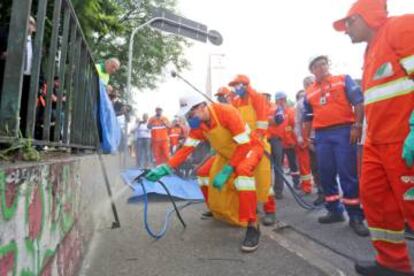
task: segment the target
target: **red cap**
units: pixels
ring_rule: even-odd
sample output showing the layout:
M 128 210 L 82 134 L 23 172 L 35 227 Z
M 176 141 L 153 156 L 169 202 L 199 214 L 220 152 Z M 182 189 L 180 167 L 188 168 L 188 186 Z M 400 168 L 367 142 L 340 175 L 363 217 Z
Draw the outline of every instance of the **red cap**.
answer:
M 220 87 L 215 95 L 216 96 L 223 96 L 227 95 L 231 93 L 231 90 L 229 88 L 225 87 Z
M 245 75 L 240 75 L 242 74 L 238 75 L 229 83 L 229 86 L 235 86 L 237 84 L 241 83 L 245 85 L 248 85 L 250 82 L 249 78 Z
M 363 17 L 368 26 L 374 29 L 378 28 L 386 21 L 388 13 L 387 10 L 387 5 L 386 0 L 359 0 L 354 3 L 349 11 L 345 17 L 341 19 L 334 22 L 333 26 L 336 31 L 345 31 L 345 22 L 349 17 L 357 14 Z

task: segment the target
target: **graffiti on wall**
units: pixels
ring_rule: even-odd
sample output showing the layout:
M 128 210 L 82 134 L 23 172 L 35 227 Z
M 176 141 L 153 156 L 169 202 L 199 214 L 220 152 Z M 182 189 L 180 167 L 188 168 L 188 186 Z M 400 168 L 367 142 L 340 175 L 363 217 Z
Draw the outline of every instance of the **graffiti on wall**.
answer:
M 73 275 L 79 264 L 81 249 L 80 234 L 76 222 L 79 211 L 80 191 L 79 162 L 61 162 L 56 164 L 40 165 L 26 168 L 0 169 L 0 275 Z

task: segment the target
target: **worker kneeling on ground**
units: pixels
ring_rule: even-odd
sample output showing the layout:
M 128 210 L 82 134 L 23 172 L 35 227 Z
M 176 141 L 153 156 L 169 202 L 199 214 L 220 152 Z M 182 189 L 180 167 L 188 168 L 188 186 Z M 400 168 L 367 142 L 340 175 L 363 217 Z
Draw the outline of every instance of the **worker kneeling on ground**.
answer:
M 215 218 L 237 225 L 247 227 L 246 235 L 241 247 L 243 252 L 251 252 L 257 249 L 260 237 L 260 231 L 256 219 L 256 207 L 257 201 L 254 171 L 263 156 L 263 146 L 258 138 L 250 132 L 237 109 L 230 105 L 217 103 L 207 104 L 204 98 L 195 95 L 180 98 L 180 115 L 186 117 L 191 129 L 188 137 L 183 147 L 165 164 L 160 165 L 147 173 L 146 178 L 151 181 L 157 181 L 162 177 L 172 173 L 172 168 L 177 168 L 183 161 L 187 159 L 201 141 L 207 140 L 217 153 L 213 161 L 205 164 L 210 166 L 208 183 L 200 183 L 208 206 Z

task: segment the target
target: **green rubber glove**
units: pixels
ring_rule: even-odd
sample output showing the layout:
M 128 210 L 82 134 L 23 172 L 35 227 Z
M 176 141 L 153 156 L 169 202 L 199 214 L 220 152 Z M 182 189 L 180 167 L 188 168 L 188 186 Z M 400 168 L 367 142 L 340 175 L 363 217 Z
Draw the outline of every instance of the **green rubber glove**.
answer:
M 214 177 L 213 184 L 214 187 L 220 190 L 225 184 L 230 177 L 233 172 L 233 167 L 229 165 L 225 165 L 219 173 Z
M 164 176 L 170 175 L 172 174 L 172 170 L 170 166 L 167 164 L 162 164 L 150 170 L 145 176 L 146 179 L 150 181 L 155 182 L 162 178 Z
M 410 131 L 404 142 L 403 147 L 402 157 L 405 161 L 408 167 L 412 167 L 414 160 L 414 111 L 413 111 L 409 120 Z

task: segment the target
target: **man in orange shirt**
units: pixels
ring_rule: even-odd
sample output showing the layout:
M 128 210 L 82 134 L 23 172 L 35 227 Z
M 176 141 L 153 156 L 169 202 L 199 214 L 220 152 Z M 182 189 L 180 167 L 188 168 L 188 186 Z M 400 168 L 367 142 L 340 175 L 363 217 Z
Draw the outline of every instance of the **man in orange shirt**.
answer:
M 254 172 L 263 156 L 263 146 L 258 137 L 247 128 L 245 123 L 239 112 L 232 105 L 216 103 L 207 104 L 203 97 L 196 95 L 191 95 L 180 99 L 180 114 L 186 117 L 191 128 L 190 132 L 183 147 L 165 164 L 159 166 L 148 173 L 145 177 L 151 181 L 157 181 L 162 177 L 172 173 L 172 168 L 176 168 L 187 159 L 201 141 L 207 140 L 217 153 L 213 161 L 205 163 L 204 166 L 208 166 L 208 178 L 205 184 L 201 183 L 208 208 L 212 211 L 214 217 L 239 226 L 247 226 L 246 235 L 241 247 L 242 251 L 249 252 L 256 250 L 259 244 L 260 232 L 256 220 L 256 211 L 257 199 Z
M 234 93 L 232 93 L 230 89 L 228 87 L 222 86 L 224 87 L 220 87 L 215 95 L 219 103 L 226 103 L 231 104 L 232 101 L 234 97 Z
M 349 75 L 334 76 L 330 74 L 328 56 L 321 55 L 310 59 L 309 68 L 315 78 L 315 82 L 307 88 L 304 104 L 305 114 L 304 137 L 310 137 L 311 125 L 315 131 L 315 141 L 318 166 L 320 174 L 320 180 L 324 190 L 327 212 L 325 216 L 319 217 L 318 222 L 324 224 L 341 222 L 345 221 L 344 213 L 344 205 L 350 218 L 349 225 L 357 235 L 368 236 L 369 232 L 364 223 L 364 215 L 360 205 L 357 172 L 357 161 L 356 144 L 361 138 L 363 114 L 363 96 L 359 87 Z M 338 187 L 337 175 L 343 192 L 342 203 Z
M 283 115 L 283 121 L 284 119 L 283 128 L 284 133 L 282 137 L 283 152 L 287 157 L 289 165 L 290 171 L 294 186 L 296 189 L 300 189 L 300 174 L 298 168 L 297 158 L 295 150 L 297 142 L 296 141 L 296 136 L 294 132 L 295 120 L 295 110 L 293 107 L 289 107 L 287 103 L 287 96 L 285 92 L 280 91 L 275 94 L 275 98 L 278 111 Z M 282 191 L 283 189 L 283 181 L 282 183 Z
M 414 224 L 414 170 L 413 166 L 414 152 L 414 13 L 397 17 L 387 17 L 386 0 L 359 0 L 353 4 L 346 17 L 334 23 L 334 28 L 338 31 L 345 31 L 350 37 L 353 43 L 367 42 L 367 46 L 364 63 L 362 84 L 365 98 L 364 102 L 367 125 L 366 137 L 363 153 L 361 183 L 361 197 L 371 234 L 372 242 L 377 252 L 376 261 L 368 262 L 358 262 L 355 266 L 356 271 L 363 275 L 414 275 L 410 261 L 409 252 L 404 237 L 404 227 L 406 222 L 413 230 Z
M 162 110 L 159 106 L 155 109 L 156 115 L 150 118 L 147 125 L 150 130 L 151 128 L 151 142 L 152 150 L 156 165 L 167 162 L 169 158 L 169 140 L 168 131 L 170 127 L 170 123 L 166 117 L 162 116 Z
M 173 121 L 172 126 L 169 130 L 169 137 L 171 154 L 173 154 L 177 151 L 179 147 L 182 143 L 185 137 L 184 130 L 180 124 L 180 123 L 177 119 Z
M 270 146 L 266 137 L 268 126 L 268 110 L 269 106 L 264 96 L 253 89 L 250 83 L 250 79 L 244 75 L 237 75 L 228 85 L 233 88 L 234 95 L 237 95 L 230 103 L 239 110 L 244 120 L 252 131 L 260 137 L 266 153 L 270 155 Z M 271 187 L 271 165 L 270 158 L 263 158 L 258 166 L 255 174 L 256 178 L 256 181 L 260 187 L 268 187 L 267 191 L 262 189 L 258 190 L 258 201 L 264 203 L 264 207 L 265 215 L 262 221 L 264 225 L 269 226 L 273 225 L 275 221 L 276 204 Z

